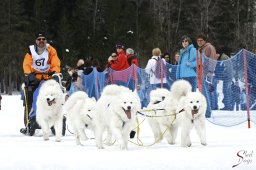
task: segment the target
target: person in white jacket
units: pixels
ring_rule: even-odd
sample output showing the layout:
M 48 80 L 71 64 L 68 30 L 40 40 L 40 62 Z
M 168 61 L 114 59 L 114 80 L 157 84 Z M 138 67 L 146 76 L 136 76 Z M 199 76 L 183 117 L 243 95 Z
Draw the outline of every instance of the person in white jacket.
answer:
M 149 59 L 145 69 L 145 71 L 148 75 L 149 73 L 150 79 L 150 84 L 152 88 L 153 89 L 163 87 L 168 89 L 167 81 L 166 80 L 166 76 L 162 76 L 161 78 L 157 78 L 155 73 L 156 69 L 157 61 L 161 59 L 166 66 L 166 62 L 165 59 L 161 58 L 161 50 L 158 48 L 154 48 L 152 51 L 152 55 L 154 55 Z

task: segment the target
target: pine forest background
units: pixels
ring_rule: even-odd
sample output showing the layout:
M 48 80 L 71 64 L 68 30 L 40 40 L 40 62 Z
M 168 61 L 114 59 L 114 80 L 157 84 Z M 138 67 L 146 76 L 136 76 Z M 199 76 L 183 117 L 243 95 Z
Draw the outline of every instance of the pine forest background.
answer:
M 256 45 L 256 0 L 46 0 L 0 0 L 0 81 L 1 93 L 11 94 L 15 90 L 19 90 L 23 77 L 22 62 L 29 45 L 34 43 L 35 39 L 35 33 L 38 31 L 46 31 L 48 36 L 48 41 L 57 49 L 58 55 L 62 63 L 63 73 L 66 65 L 74 66 L 78 58 L 86 58 L 90 56 L 98 58 L 102 66 L 106 64 L 108 56 L 115 50 L 114 47 L 117 42 L 121 42 L 127 47 L 134 48 L 138 55 L 141 67 L 145 66 L 147 61 L 151 56 L 151 52 L 153 48 L 158 47 L 164 52 L 168 52 L 172 54 L 179 49 L 181 44 L 180 37 L 185 34 L 191 37 L 195 45 L 195 37 L 200 33 L 205 33 L 208 37 L 210 42 L 215 46 L 219 53 L 225 53 L 229 55 L 239 50 L 244 47 L 251 51 L 255 49 Z M 69 52 L 65 51 L 69 48 Z

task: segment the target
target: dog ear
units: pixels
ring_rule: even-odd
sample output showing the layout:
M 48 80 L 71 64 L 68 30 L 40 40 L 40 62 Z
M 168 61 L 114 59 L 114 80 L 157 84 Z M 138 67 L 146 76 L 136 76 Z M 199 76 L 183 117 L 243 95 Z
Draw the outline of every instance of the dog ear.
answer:
M 133 92 L 136 92 L 137 94 L 137 89 L 135 88 Z
M 196 92 L 200 92 L 201 93 L 197 87 Z

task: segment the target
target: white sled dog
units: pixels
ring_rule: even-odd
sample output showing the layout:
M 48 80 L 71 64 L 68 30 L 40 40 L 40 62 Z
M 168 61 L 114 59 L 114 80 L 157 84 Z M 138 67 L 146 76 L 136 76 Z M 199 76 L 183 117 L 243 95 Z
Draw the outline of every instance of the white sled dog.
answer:
M 190 92 L 185 96 L 180 99 L 178 107 L 176 111 L 177 115 L 177 119 L 179 126 L 181 129 L 181 146 L 184 147 L 189 147 L 192 145 L 190 137 L 190 133 L 193 127 L 195 127 L 195 129 L 200 139 L 200 141 L 202 145 L 206 145 L 206 134 L 205 119 L 205 115 L 207 107 L 207 104 L 206 99 L 197 88 L 196 92 Z
M 192 87 L 191 86 L 187 81 L 183 80 L 178 80 L 173 83 L 173 84 L 170 91 L 166 89 L 160 89 L 152 90 L 150 94 L 150 101 L 147 107 L 148 110 L 154 110 L 150 112 L 146 112 L 153 117 L 147 117 L 147 119 L 154 135 L 155 141 L 156 142 L 161 142 L 162 139 L 165 138 L 169 144 L 174 144 L 177 135 L 177 131 L 178 125 L 176 119 L 176 111 L 178 106 L 179 100 L 189 92 L 191 92 Z
M 123 86 L 113 85 L 109 85 L 104 88 L 101 96 L 97 103 L 96 110 L 96 130 L 95 132 L 96 144 L 99 149 L 103 149 L 103 134 L 105 130 L 108 130 L 113 136 L 119 144 L 121 150 L 127 149 L 129 135 L 132 129 L 136 127 L 136 115 L 137 111 L 141 108 L 140 100 L 136 91 L 134 92 Z
M 94 133 L 95 126 L 93 121 L 95 114 L 95 108 L 96 102 L 95 98 L 89 98 L 87 94 L 85 92 L 81 91 L 77 91 L 71 95 L 65 103 L 63 107 L 63 114 L 68 116 L 67 117 L 67 121 L 71 126 L 75 136 L 77 146 L 78 145 L 82 145 L 81 143 L 81 139 L 86 140 L 88 140 L 88 138 L 86 134 L 85 135 L 85 130 L 86 128 L 92 130 Z
M 61 141 L 62 132 L 63 116 L 61 112 L 62 105 L 64 104 L 65 100 L 65 96 L 59 84 L 54 80 L 46 80 L 42 85 L 39 92 L 36 104 L 37 108 L 36 115 L 36 120 L 40 127 L 42 128 L 44 141 L 45 140 L 49 140 L 49 135 L 50 127 L 54 126 L 56 134 L 55 142 L 56 140 L 57 142 Z

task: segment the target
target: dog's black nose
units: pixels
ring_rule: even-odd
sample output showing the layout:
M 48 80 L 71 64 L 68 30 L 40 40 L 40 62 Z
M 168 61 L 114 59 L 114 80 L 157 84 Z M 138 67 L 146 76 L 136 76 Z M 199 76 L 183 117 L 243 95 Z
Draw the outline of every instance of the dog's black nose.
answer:
M 47 98 L 47 101 L 50 101 L 50 98 Z
M 127 109 L 130 110 L 131 110 L 131 106 L 128 106 Z
M 193 109 L 196 110 L 197 108 L 197 106 L 193 106 Z

